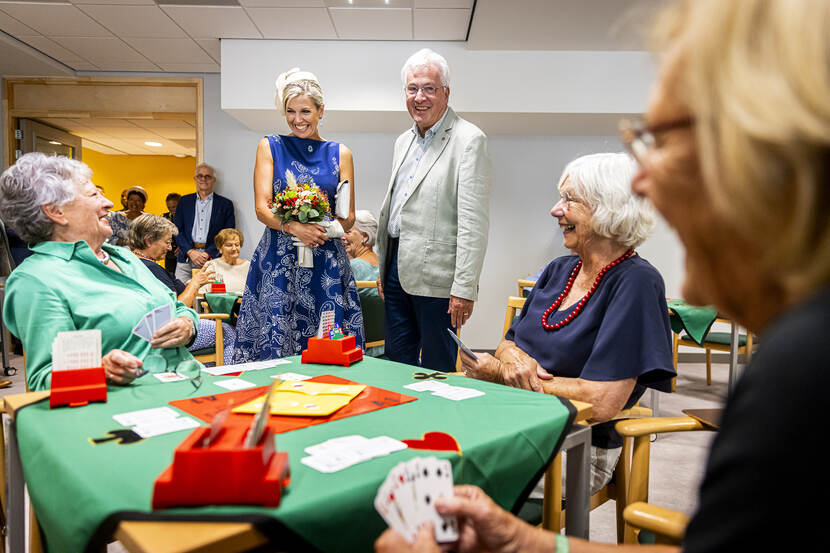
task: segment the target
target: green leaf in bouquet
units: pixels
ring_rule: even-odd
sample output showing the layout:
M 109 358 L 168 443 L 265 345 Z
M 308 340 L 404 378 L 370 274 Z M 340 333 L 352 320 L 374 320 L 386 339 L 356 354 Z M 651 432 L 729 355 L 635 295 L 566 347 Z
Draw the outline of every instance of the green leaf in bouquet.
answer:
M 312 219 L 316 219 L 320 217 L 320 213 L 315 209 L 311 208 L 308 211 L 308 217 Z

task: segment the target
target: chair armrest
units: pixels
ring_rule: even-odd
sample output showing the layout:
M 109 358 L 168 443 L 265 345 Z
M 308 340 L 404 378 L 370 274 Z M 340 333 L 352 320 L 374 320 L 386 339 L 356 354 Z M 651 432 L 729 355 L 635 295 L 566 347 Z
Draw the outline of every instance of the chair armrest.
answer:
M 356 281 L 356 288 L 358 289 L 373 288 L 377 288 L 377 281 Z
M 640 419 L 653 416 L 653 412 L 650 408 L 636 405 L 628 409 L 623 409 L 614 417 L 610 420 L 617 420 Z
M 656 417 L 625 420 L 615 423 L 615 430 L 623 436 L 638 437 L 651 434 L 677 432 L 705 430 L 712 430 L 695 419 L 688 416 L 679 416 L 675 417 Z
M 201 313 L 198 315 L 200 319 L 213 320 L 224 320 L 230 318 L 230 314 L 220 313 Z
M 690 518 L 688 515 L 657 506 L 642 502 L 636 502 L 626 507 L 623 514 L 623 518 L 628 525 L 662 536 L 676 543 L 682 541 Z

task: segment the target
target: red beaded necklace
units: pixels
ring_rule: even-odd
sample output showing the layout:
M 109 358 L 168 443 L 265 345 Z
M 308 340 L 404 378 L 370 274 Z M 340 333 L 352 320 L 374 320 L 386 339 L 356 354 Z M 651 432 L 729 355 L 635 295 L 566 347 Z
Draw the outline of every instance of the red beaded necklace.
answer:
M 570 291 L 574 283 L 576 277 L 582 266 L 582 261 L 580 260 L 572 271 L 564 289 L 554 302 L 543 314 L 541 320 L 542 327 L 548 331 L 553 331 L 558 330 L 568 324 L 579 315 L 584 306 L 593 294 L 597 288 L 607 271 L 634 255 L 634 250 L 629 248 L 624 254 L 601 269 L 596 278 L 592 286 L 576 305 L 576 307 L 573 312 L 557 323 L 551 324 L 547 322 L 548 318 L 559 306 Z

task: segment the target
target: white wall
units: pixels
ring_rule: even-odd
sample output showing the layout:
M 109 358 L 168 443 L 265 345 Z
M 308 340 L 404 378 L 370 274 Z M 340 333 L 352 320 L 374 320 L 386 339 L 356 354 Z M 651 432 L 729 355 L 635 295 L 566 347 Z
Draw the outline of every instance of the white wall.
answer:
M 490 137 L 489 145 L 493 162 L 494 181 L 491 199 L 491 221 L 489 247 L 480 284 L 480 298 L 472 318 L 461 334 L 472 348 L 494 349 L 500 338 L 507 296 L 516 294 L 516 280 L 538 270 L 553 257 L 567 253 L 561 244 L 561 236 L 548 211 L 557 198 L 555 185 L 562 169 L 568 161 L 580 155 L 602 151 L 619 151 L 621 147 L 617 136 L 514 137 L 499 135 Z M 249 259 L 265 228 L 253 215 L 252 178 L 256 145 L 262 134 L 247 129 L 237 120 L 221 110 L 219 75 L 205 75 L 205 160 L 216 166 L 218 175 L 217 192 L 231 198 L 236 204 L 237 225 L 246 237 L 242 256 Z M 392 148 L 396 134 L 352 133 L 327 133 L 323 123 L 321 133 L 325 138 L 340 141 L 348 145 L 355 155 L 356 207 L 378 213 L 390 177 Z M 677 295 L 682 270 L 679 266 L 679 249 L 673 234 L 658 226 L 658 233 L 638 250 L 660 270 L 667 282 L 667 295 Z

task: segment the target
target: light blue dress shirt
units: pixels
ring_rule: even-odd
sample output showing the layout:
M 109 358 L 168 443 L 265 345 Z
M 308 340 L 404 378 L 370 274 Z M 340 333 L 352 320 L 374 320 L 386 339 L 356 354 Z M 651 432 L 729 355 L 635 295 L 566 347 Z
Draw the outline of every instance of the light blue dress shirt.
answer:
M 197 195 L 195 207 L 195 212 L 194 221 L 191 234 L 192 241 L 195 243 L 206 243 L 212 210 L 214 193 L 210 193 L 204 200 Z

